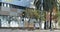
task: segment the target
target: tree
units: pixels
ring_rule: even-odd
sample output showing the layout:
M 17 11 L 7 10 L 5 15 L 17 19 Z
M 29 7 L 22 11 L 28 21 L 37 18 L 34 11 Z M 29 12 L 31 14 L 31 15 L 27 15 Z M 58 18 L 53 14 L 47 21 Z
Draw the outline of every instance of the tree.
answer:
M 41 0 L 35 0 L 34 3 L 34 4 L 38 10 L 40 8 Z
M 33 9 L 26 9 L 26 11 L 25 12 L 27 17 L 33 18 L 37 19 L 40 18 L 40 14 L 39 10 Z
M 60 11 L 59 11 L 56 13 L 58 24 L 60 27 Z
M 39 19 L 40 17 L 40 12 L 38 10 L 34 10 L 33 13 L 34 18 Z
M 42 2 L 43 6 L 43 10 L 49 12 L 50 12 L 50 19 L 49 17 L 50 21 L 50 27 L 51 29 L 51 25 L 52 17 L 52 13 L 54 12 L 53 8 L 56 7 L 57 10 L 57 8 L 56 1 L 58 0 L 43 0 L 43 4 Z M 40 7 L 41 3 L 41 0 L 38 0 L 35 5 L 37 7 Z M 55 17 L 55 20 L 57 18 L 56 13 L 54 17 Z M 56 9 L 55 12 L 57 11 Z M 38 8 L 38 9 L 39 9 L 40 8 Z

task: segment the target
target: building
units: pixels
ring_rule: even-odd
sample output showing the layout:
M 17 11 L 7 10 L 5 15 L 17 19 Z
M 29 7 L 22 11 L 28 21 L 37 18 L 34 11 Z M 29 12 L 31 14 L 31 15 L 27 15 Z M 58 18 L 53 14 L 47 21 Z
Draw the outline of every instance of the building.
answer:
M 30 8 L 31 4 L 30 3 L 34 1 L 30 0 L 25 0 L 27 1 L 23 0 L 0 0 L 0 15 L 9 15 L 14 16 L 18 16 L 25 10 L 23 9 Z M 16 3 L 16 1 L 17 1 L 17 2 Z M 25 2 L 24 3 L 24 1 L 25 1 Z M 29 1 L 30 1 L 30 2 L 29 3 Z
M 31 9 L 29 8 L 35 8 L 33 4 L 34 2 L 34 0 L 0 0 L 0 18 L 1 22 L 0 20 L 0 25 L 2 25 L 2 27 L 7 27 L 10 25 L 10 23 L 13 19 L 14 21 L 13 22 L 17 20 L 18 17 L 20 22 L 20 18 L 23 11 L 25 11 L 26 7 L 27 8 Z M 15 22 L 16 23 L 19 21 Z M 8 23 L 7 24 L 7 22 L 8 22 Z M 6 24 L 3 24 L 4 23 Z M 8 24 L 9 22 L 9 25 Z M 4 25 L 5 25 L 6 26 L 4 26 Z M 8 26 L 7 26 L 7 25 L 8 25 Z

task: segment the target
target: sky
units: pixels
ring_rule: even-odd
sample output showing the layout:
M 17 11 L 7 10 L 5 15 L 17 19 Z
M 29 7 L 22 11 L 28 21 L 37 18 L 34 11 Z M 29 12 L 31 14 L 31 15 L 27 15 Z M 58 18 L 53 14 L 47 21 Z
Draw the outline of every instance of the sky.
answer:
M 3 2 L 12 4 L 20 6 L 28 7 L 31 6 L 31 2 L 33 2 L 33 0 L 2 0 L 2 3 Z M 1 0 L 0 0 L 0 1 L 1 1 Z

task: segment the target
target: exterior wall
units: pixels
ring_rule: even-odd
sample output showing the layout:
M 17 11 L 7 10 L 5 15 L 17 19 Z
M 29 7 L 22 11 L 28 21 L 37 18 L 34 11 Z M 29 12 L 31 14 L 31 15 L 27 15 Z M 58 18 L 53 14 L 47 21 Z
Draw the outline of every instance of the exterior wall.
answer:
M 17 16 L 21 14 L 24 10 L 22 9 L 13 8 L 5 7 L 1 7 L 0 5 L 0 15 L 6 15 Z

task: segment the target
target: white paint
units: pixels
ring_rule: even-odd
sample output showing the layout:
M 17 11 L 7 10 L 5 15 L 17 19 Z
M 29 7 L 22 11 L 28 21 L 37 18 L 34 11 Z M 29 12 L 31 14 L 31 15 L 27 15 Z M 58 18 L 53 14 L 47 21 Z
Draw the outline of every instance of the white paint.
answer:
M 35 27 L 37 28 L 41 27 L 39 25 L 39 23 L 35 23 Z
M 7 6 L 5 2 L 4 5 L 5 8 Z
M 1 27 L 9 27 L 8 21 L 4 20 L 1 19 Z
M 11 21 L 10 23 L 10 27 L 19 27 L 18 23 L 14 21 Z
M 44 21 L 42 21 L 42 25 L 41 28 L 44 29 Z

